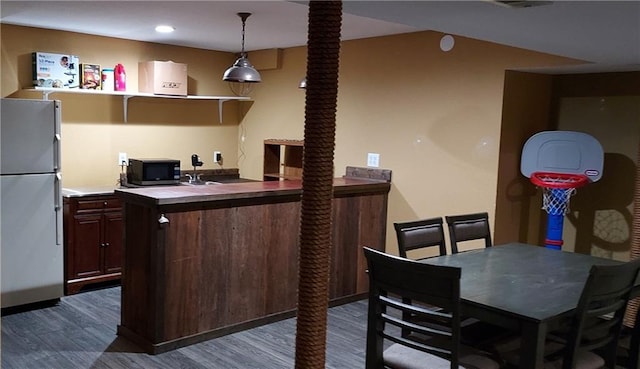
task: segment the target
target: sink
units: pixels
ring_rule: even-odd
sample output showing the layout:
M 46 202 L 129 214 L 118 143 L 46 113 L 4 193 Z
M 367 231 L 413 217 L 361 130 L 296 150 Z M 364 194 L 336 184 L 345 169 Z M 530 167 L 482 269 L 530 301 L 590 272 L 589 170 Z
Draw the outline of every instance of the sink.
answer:
M 204 178 L 203 178 L 196 182 L 189 183 L 188 178 L 183 178 L 182 184 L 191 186 L 212 185 L 228 184 L 237 183 L 257 182 L 261 182 L 261 181 L 242 178 L 229 176 L 224 176 L 208 175 Z
M 181 182 L 182 185 L 192 186 L 215 185 L 220 185 L 223 183 L 212 181 L 201 181 L 197 182 Z

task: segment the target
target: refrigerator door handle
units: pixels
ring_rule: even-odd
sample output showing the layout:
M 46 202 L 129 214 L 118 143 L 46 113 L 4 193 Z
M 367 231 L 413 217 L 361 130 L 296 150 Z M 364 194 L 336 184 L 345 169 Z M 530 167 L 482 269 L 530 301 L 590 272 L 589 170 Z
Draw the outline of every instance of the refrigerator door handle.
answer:
M 62 189 L 61 180 L 62 180 L 60 172 L 56 172 L 55 179 L 55 188 L 54 193 L 55 199 L 54 204 L 56 223 L 56 245 L 63 245 L 63 230 L 62 207 Z
M 55 119 L 54 128 L 54 169 L 56 173 L 55 180 L 55 206 L 56 228 L 56 245 L 63 245 L 63 220 L 62 197 L 62 179 L 60 171 L 61 169 L 61 122 L 62 118 L 61 111 L 61 102 L 55 99 L 54 106 L 54 121 Z
M 61 102 L 55 99 L 54 106 L 55 112 L 54 117 L 55 115 L 54 138 L 54 170 L 59 171 L 61 170 L 61 109 Z
M 60 170 L 61 168 L 61 135 L 57 132 L 54 136 L 54 170 Z

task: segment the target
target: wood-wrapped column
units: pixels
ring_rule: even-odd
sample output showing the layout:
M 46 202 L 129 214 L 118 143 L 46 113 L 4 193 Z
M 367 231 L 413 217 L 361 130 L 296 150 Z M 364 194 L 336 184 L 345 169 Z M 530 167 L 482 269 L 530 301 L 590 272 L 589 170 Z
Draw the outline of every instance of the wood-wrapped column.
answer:
M 296 369 L 321 369 L 325 367 L 327 310 L 328 304 L 331 237 L 331 210 L 333 166 L 335 139 L 335 122 L 337 102 L 340 36 L 342 13 L 342 1 L 309 1 L 309 13 L 305 113 L 300 234 L 299 270 L 295 364 Z

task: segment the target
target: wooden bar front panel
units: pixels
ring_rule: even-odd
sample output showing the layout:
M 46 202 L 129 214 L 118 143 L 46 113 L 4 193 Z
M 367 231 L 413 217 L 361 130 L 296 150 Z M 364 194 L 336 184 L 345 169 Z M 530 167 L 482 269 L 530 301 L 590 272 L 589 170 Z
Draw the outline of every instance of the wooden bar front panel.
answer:
M 377 195 L 341 197 L 333 199 L 332 208 L 332 244 L 331 256 L 330 299 L 336 299 L 366 293 L 368 289 L 368 278 L 366 272 L 366 262 L 362 249 L 363 245 L 384 251 L 384 245 L 386 234 L 386 223 L 387 195 Z
M 164 277 L 166 281 L 164 296 L 166 309 L 164 313 L 167 318 L 164 328 L 163 339 L 170 340 L 208 330 L 238 323 L 295 308 L 296 298 L 297 229 L 299 213 L 299 203 L 285 203 L 176 213 L 166 215 L 171 222 L 166 229 Z
M 183 206 L 151 206 L 141 203 L 125 203 L 125 269 L 123 273 L 122 320 L 118 332 L 138 343 L 149 353 L 159 353 L 224 334 L 246 323 L 273 320 L 284 313 L 295 311 L 297 301 L 298 251 L 300 204 L 298 196 L 252 201 L 195 203 Z M 343 193 L 333 199 L 333 238 L 330 289 L 330 299 L 335 301 L 364 296 L 368 288 L 362 246 L 366 245 L 383 250 L 385 239 L 387 194 Z M 168 223 L 157 222 L 162 215 Z

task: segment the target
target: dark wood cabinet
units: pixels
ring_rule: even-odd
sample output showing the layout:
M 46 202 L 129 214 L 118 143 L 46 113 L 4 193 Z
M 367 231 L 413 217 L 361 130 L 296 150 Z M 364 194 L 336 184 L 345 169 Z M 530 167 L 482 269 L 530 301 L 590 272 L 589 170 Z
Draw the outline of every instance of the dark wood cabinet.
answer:
M 90 195 L 92 196 L 70 197 L 64 197 L 64 239 L 65 261 L 65 295 L 73 294 L 79 292 L 85 285 L 101 282 L 120 279 L 123 261 L 123 235 L 122 208 L 120 200 L 113 195 Z
M 239 330 L 294 316 L 297 304 L 299 243 L 302 187 L 299 181 L 264 181 L 229 185 L 188 187 L 184 186 L 168 190 L 146 189 L 119 189 L 115 191 L 123 200 L 125 219 L 125 261 L 122 282 L 121 324 L 117 333 L 136 343 L 149 353 L 156 354 Z M 359 178 L 335 178 L 333 182 L 331 270 L 329 292 L 332 305 L 364 298 L 368 290 L 366 263 L 362 249 L 364 245 L 384 251 L 386 234 L 387 202 L 390 183 Z
M 264 140 L 264 154 L 263 177 L 263 181 L 269 181 L 293 179 L 301 179 L 302 175 L 303 147 L 303 140 L 272 139 Z

